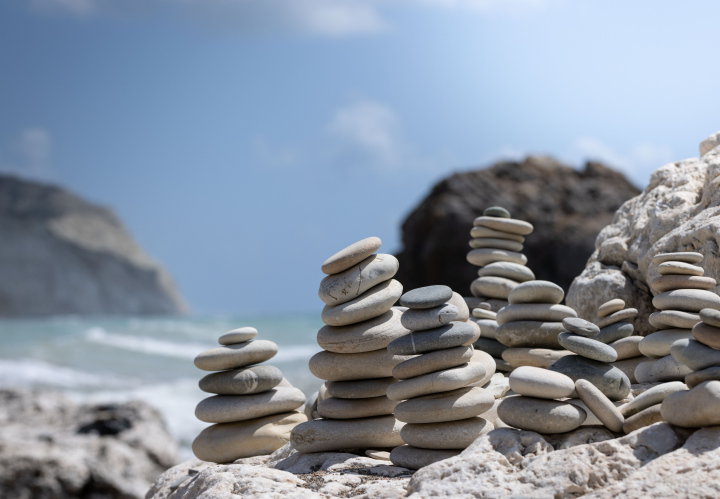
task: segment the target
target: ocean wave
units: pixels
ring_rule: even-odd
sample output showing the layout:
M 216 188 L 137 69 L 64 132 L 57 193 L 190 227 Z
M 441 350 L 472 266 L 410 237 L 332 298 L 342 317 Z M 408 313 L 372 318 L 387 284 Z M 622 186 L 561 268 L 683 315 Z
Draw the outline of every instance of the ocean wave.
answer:
M 116 348 L 153 355 L 182 358 L 187 359 L 194 359 L 198 353 L 213 347 L 213 345 L 197 343 L 182 343 L 160 340 L 152 338 L 112 333 L 109 333 L 104 329 L 100 327 L 93 327 L 85 332 L 85 339 L 92 342 Z
M 83 389 L 99 387 L 116 386 L 127 384 L 126 381 L 114 377 L 82 371 L 67 367 L 59 366 L 41 360 L 28 358 L 29 359 L 10 360 L 6 359 L 0 360 L 0 386 L 23 386 L 27 387 L 44 386 L 68 389 Z

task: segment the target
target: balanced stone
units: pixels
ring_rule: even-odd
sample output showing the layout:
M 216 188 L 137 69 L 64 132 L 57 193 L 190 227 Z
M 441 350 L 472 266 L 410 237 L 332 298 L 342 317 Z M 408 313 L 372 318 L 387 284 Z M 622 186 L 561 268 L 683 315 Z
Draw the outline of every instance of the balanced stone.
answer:
M 472 313 L 473 317 L 479 319 L 486 319 L 495 320 L 496 316 L 496 313 L 489 310 L 484 309 L 480 308 L 475 308 Z
M 530 366 L 544 368 L 548 368 L 556 362 L 566 356 L 572 355 L 569 351 L 563 350 L 555 350 L 539 348 L 509 348 L 502 353 L 503 359 L 509 363 L 513 368 L 517 368 L 521 366 Z
M 484 319 L 474 319 L 474 318 L 470 321 L 474 323 L 481 329 L 481 337 L 488 339 L 497 339 L 498 324 L 496 320 Z
M 617 360 L 622 360 L 641 356 L 642 354 L 639 349 L 639 343 L 642 341 L 643 337 L 639 336 L 629 336 L 615 341 L 609 345 L 617 351 Z
M 525 236 L 533 232 L 533 226 L 528 222 L 520 220 L 483 216 L 475 219 L 474 221 L 474 225 L 490 228 L 496 230 Z
M 650 315 L 648 321 L 654 327 L 658 329 L 677 328 L 686 329 L 690 329 L 701 320 L 700 319 L 699 315 L 695 313 L 672 310 L 663 310 L 665 311 L 655 312 Z
M 513 289 L 518 286 L 518 282 L 503 277 L 489 276 L 485 276 L 474 280 L 471 285 L 471 292 L 476 295 L 491 298 L 506 299 Z
M 388 398 L 399 401 L 429 394 L 449 391 L 457 389 L 484 378 L 486 373 L 486 369 L 481 363 L 471 362 L 468 364 L 423 375 L 413 378 L 401 381 L 389 386 L 387 392 Z
M 597 313 L 598 318 L 606 317 L 606 316 L 624 309 L 625 308 L 625 304 L 624 300 L 616 298 L 608 301 L 603 304 L 598 308 Z
M 360 296 L 345 303 L 333 306 L 327 305 L 323 308 L 321 317 L 324 323 L 333 326 L 343 326 L 371 319 L 381 315 L 390 309 L 402 294 L 402 285 L 396 280 L 392 279 L 378 284 Z
M 658 253 L 653 257 L 652 262 L 657 265 L 670 261 L 675 261 L 693 264 L 702 262 L 704 258 L 702 254 L 695 252 L 670 252 L 666 253 Z
M 359 353 L 373 351 L 385 348 L 393 340 L 404 335 L 409 334 L 410 330 L 404 327 L 401 322 L 402 312 L 396 308 L 392 309 L 377 317 L 361 322 L 344 326 L 324 326 L 317 333 L 317 343 L 325 350 L 338 353 Z
M 569 332 L 586 337 L 594 337 L 600 333 L 600 329 L 593 323 L 583 319 L 570 317 L 562 320 L 563 325 Z
M 395 408 L 394 414 L 398 420 L 408 423 L 436 423 L 466 419 L 482 414 L 494 406 L 494 396 L 488 391 L 479 387 L 464 387 L 455 390 L 422 396 L 400 402 Z
M 451 458 L 460 454 L 461 450 L 427 449 L 414 447 L 407 445 L 403 445 L 393 449 L 390 454 L 390 459 L 395 466 L 411 469 L 420 469 L 436 462 Z
M 455 347 L 470 342 L 475 341 L 475 330 L 470 323 L 453 322 L 453 323 L 430 330 L 417 332 L 413 332 L 395 339 L 387 347 L 388 352 L 397 355 L 413 355 L 440 349 Z
M 586 379 L 601 390 L 609 399 L 615 401 L 624 399 L 630 392 L 630 382 L 627 376 L 620 370 L 605 363 L 582 357 L 578 355 L 567 355 L 556 362 L 548 368 L 551 371 L 558 372 L 566 375 L 575 381 L 579 379 Z
M 471 383 L 472 386 L 484 386 L 495 375 L 496 369 L 496 361 L 487 353 L 476 349 L 470 362 L 473 363 L 479 363 L 484 367 L 486 374 L 479 380 Z
M 248 420 L 294 410 L 305 403 L 305 397 L 302 391 L 296 388 L 277 387 L 266 392 L 248 395 L 217 395 L 202 400 L 197 406 L 195 412 L 196 417 L 202 421 L 212 423 L 224 423 Z
M 403 294 L 400 300 L 400 304 L 411 309 L 426 309 L 436 307 L 442 305 L 452 298 L 453 292 L 450 287 L 441 285 L 434 285 L 414 289 Z
M 626 419 L 623 425 L 623 431 L 627 434 L 637 430 L 665 420 L 661 412 L 661 404 L 657 404 L 646 409 Z
M 714 366 L 699 371 L 693 372 L 685 376 L 685 383 L 689 388 L 693 388 L 703 382 L 713 380 L 720 380 L 720 366 Z
M 621 407 L 620 411 L 624 417 L 628 417 L 632 416 L 652 406 L 662 403 L 667 396 L 678 391 L 685 391 L 689 388 L 683 382 L 675 381 L 657 385 L 641 393 L 628 403 Z
M 265 340 L 256 340 L 243 343 L 224 346 L 215 348 L 202 352 L 195 357 L 194 363 L 197 368 L 208 371 L 218 371 L 239 368 L 269 360 L 277 354 L 278 348 L 276 344 L 271 341 Z
M 454 320 L 461 322 L 465 322 L 469 320 L 470 316 L 470 309 L 467 304 L 465 299 L 462 296 L 455 292 L 454 291 L 452 297 L 448 300 L 447 304 L 454 305 L 458 310 L 458 317 Z
M 240 369 L 230 370 L 209 374 L 202 378 L 199 383 L 199 388 L 205 392 L 223 395 L 236 395 L 260 393 L 271 389 L 280 384 L 283 378 L 282 372 L 277 367 L 266 365 L 259 365 Z
M 380 378 L 351 381 L 329 381 L 324 384 L 328 394 L 332 397 L 347 399 L 363 399 L 384 396 L 388 386 L 398 381 L 393 377 Z
M 472 238 L 493 238 L 510 240 L 518 242 L 523 243 L 525 239 L 523 236 L 502 231 L 499 231 L 485 227 L 473 227 L 470 234 Z
M 543 434 L 566 433 L 579 427 L 585 420 L 587 415 L 584 410 L 570 403 L 552 400 L 520 396 L 503 398 L 497 409 L 499 418 L 505 423 L 510 426 Z
M 412 378 L 418 376 L 429 373 L 462 365 L 468 362 L 472 359 L 474 351 L 472 346 L 462 346 L 432 351 L 405 361 L 397 365 L 393 370 L 393 377 L 399 380 Z
M 487 248 L 472 249 L 467 255 L 467 261 L 472 264 L 478 266 L 484 266 L 491 263 L 499 261 L 504 261 L 524 265 L 527 263 L 527 258 L 524 254 L 517 252 L 499 249 Z
M 584 357 L 602 362 L 613 362 L 617 360 L 617 354 L 613 348 L 605 344 L 590 338 L 571 333 L 561 333 L 558 337 L 559 344 L 568 350 Z
M 639 345 L 639 349 L 644 356 L 658 358 L 670 355 L 671 351 L 671 347 L 675 341 L 692 338 L 692 334 L 690 330 L 686 329 L 668 329 L 655 332 L 643 338 Z
M 700 311 L 699 315 L 702 321 L 706 324 L 716 327 L 720 327 L 720 311 L 712 308 L 707 308 Z
M 382 396 L 363 399 L 348 399 L 329 397 L 317 403 L 317 411 L 323 418 L 338 419 L 349 419 L 387 415 L 392 414 L 394 409 L 398 402 L 389 399 L 384 395 Z
M 361 262 L 340 273 L 327 276 L 321 281 L 318 294 L 320 298 L 325 304 L 333 306 L 345 303 L 359 296 L 374 286 L 390 279 L 396 274 L 399 268 L 399 262 L 394 256 L 386 254 L 376 254 L 368 257 Z
M 579 397 L 596 417 L 608 428 L 614 432 L 621 432 L 623 429 L 624 418 L 620 411 L 600 390 L 587 380 L 583 379 L 578 379 L 575 383 L 576 390 Z
M 641 355 L 641 356 L 616 361 L 610 364 L 612 366 L 617 368 L 623 372 L 628 378 L 632 385 L 638 383 L 635 373 L 638 365 L 642 363 L 647 361 L 647 358 Z
M 564 296 L 564 290 L 559 286 L 549 281 L 537 280 L 524 282 L 515 287 L 508 296 L 508 300 L 510 304 L 525 304 L 532 303 L 557 304 L 561 302 Z
M 350 420 L 319 419 L 302 423 L 294 427 L 291 433 L 291 446 L 300 453 L 325 452 L 343 449 L 372 448 L 386 448 L 398 446 L 404 444 L 399 433 L 404 423 L 398 422 L 394 416 L 389 415 L 367 418 L 361 418 Z
M 516 321 L 529 320 L 555 322 L 560 322 L 567 317 L 577 317 L 577 313 L 571 308 L 564 305 L 531 303 L 533 304 L 512 304 L 505 307 L 498 312 L 497 317 L 497 323 L 500 325 L 510 322 Z
M 488 276 L 501 277 L 522 283 L 523 282 L 534 280 L 535 276 L 531 269 L 526 266 L 515 263 L 501 261 L 488 264 L 478 270 L 478 276 L 483 277 Z
M 502 354 L 508 347 L 498 341 L 486 338 L 481 337 L 474 343 L 475 349 L 486 352 L 487 353 L 496 359 L 502 357 Z
M 376 237 L 369 237 L 353 244 L 345 248 L 329 258 L 324 262 L 321 268 L 322 272 L 326 274 L 337 274 L 359 263 L 377 251 L 381 245 L 381 240 Z
M 671 290 L 684 288 L 689 289 L 703 289 L 708 290 L 713 288 L 717 285 L 716 280 L 710 277 L 702 276 L 674 275 L 663 275 L 652 280 L 650 283 L 651 288 L 659 293 Z
M 256 328 L 252 327 L 242 327 L 227 332 L 220 336 L 218 340 L 219 344 L 224 345 L 229 345 L 243 343 L 253 339 L 257 336 L 258 332 Z
M 520 366 L 513 371 L 509 377 L 509 388 L 518 394 L 533 397 L 549 399 L 563 398 L 568 397 L 574 392 L 575 385 L 572 379 L 563 374 L 558 373 L 535 367 L 527 366 Z
M 436 307 L 424 309 L 409 309 L 402 314 L 401 323 L 406 329 L 416 331 L 422 331 L 439 327 L 447 324 L 457 319 L 459 312 L 456 306 L 446 303 Z
M 638 315 L 637 309 L 633 308 L 628 308 L 611 314 L 596 321 L 596 325 L 601 329 L 616 323 L 623 321 L 628 321 L 634 318 Z
M 720 309 L 720 296 L 710 291 L 694 289 L 679 289 L 662 293 L 655 296 L 652 302 L 654 307 L 663 310 L 671 309 L 698 312 L 705 308 Z
M 635 373 L 636 382 L 641 384 L 655 382 L 653 374 L 653 370 L 657 360 L 652 360 L 646 360 L 640 363 L 636 366 Z M 642 357 L 643 359 L 647 359 L 646 357 Z
M 720 351 L 706 346 L 694 339 L 686 339 L 677 340 L 670 348 L 671 356 L 679 362 L 687 366 L 694 371 L 699 371 L 714 366 L 720 366 Z
M 341 354 L 323 351 L 316 354 L 309 360 L 309 368 L 312 374 L 321 379 L 329 381 L 344 381 L 390 377 L 395 366 L 411 357 L 394 355 L 383 349 L 375 351 L 352 354 Z
M 622 322 L 617 322 L 601 329 L 598 335 L 594 336 L 593 339 L 606 344 L 611 343 L 623 338 L 630 337 L 634 331 L 634 327 L 632 323 L 621 321 Z
M 510 213 L 507 209 L 499 206 L 495 206 L 484 209 L 483 216 L 506 218 L 508 219 L 511 218 Z
M 685 376 L 694 370 L 680 362 L 672 355 L 668 355 L 656 361 L 652 366 L 652 379 L 657 382 L 680 381 L 684 381 Z M 689 340 L 678 340 L 680 342 L 687 341 Z
M 712 380 L 701 383 L 691 390 L 677 392 L 667 396 L 662 403 L 662 415 L 666 421 L 677 426 L 693 428 L 720 425 L 720 381 Z
M 508 322 L 498 327 L 495 332 L 495 338 L 501 343 L 509 347 L 526 347 L 549 348 L 559 349 L 558 335 L 565 331 L 562 323 L 556 322 L 526 321 L 518 321 Z M 485 330 L 481 327 L 482 332 L 485 337 Z
M 513 251 L 522 251 L 523 247 L 523 244 L 518 242 L 505 239 L 495 238 L 478 238 L 470 240 L 469 244 L 471 248 L 492 248 L 503 249 Z
M 491 423 L 480 417 L 472 417 L 466 419 L 441 423 L 407 424 L 402 428 L 401 433 L 404 442 L 412 446 L 427 449 L 457 449 L 464 450 L 478 438 L 494 429 Z
M 701 267 L 682 262 L 676 262 L 670 261 L 660 264 L 658 267 L 658 271 L 660 275 L 687 275 L 702 276 L 705 270 Z

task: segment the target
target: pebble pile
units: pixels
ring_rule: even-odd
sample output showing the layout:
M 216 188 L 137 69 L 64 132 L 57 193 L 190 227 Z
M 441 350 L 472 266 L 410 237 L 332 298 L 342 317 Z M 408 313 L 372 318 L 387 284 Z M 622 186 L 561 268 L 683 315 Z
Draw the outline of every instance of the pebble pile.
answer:
M 200 390 L 217 395 L 202 400 L 196 408 L 195 416 L 202 421 L 215 424 L 203 430 L 192 444 L 193 453 L 201 460 L 219 463 L 231 462 L 237 459 L 269 454 L 289 442 L 291 429 L 308 419 L 299 409 L 306 402 L 303 392 L 289 384 L 278 368 L 268 365 L 257 365 L 275 356 L 279 348 L 274 342 L 265 340 L 254 340 L 258 333 L 254 327 L 244 327 L 224 333 L 219 339 L 220 346 L 200 353 L 194 360 L 196 367 L 205 371 L 217 371 L 202 378 L 199 383 Z
M 402 324 L 413 332 L 393 340 L 388 346 L 389 353 L 399 356 L 413 356 L 393 368 L 392 376 L 400 381 L 387 387 L 387 397 L 397 403 L 394 412 L 396 418 L 405 423 L 400 433 L 405 444 L 392 450 L 390 458 L 394 465 L 415 469 L 458 454 L 480 436 L 494 428 L 490 422 L 479 416 L 494 406 L 494 395 L 479 386 L 468 386 L 486 383 L 494 372 L 487 369 L 483 363 L 474 361 L 473 342 L 478 339 L 480 331 L 475 325 L 462 319 L 457 305 L 450 302 L 456 295 L 448 286 L 430 286 L 413 290 L 403 295 L 399 303 L 408 308 L 402 315 Z
M 392 414 L 397 402 L 386 396 L 386 390 L 397 380 L 392 377 L 394 366 L 411 357 L 390 353 L 387 348 L 390 342 L 411 332 L 401 322 L 402 310 L 392 307 L 402 294 L 402 285 L 393 278 L 399 267 L 398 261 L 391 255 L 374 253 L 382 246 L 379 238 L 371 237 L 358 242 L 342 250 L 325 261 L 321 269 L 327 275 L 320 284 L 319 296 L 325 304 L 321 317 L 326 326 L 320 329 L 317 336 L 318 344 L 324 349 L 309 360 L 310 371 L 317 377 L 326 381 L 317 400 L 316 414 L 322 418 L 301 424 L 294 428 L 291 435 L 292 446 L 301 453 L 331 451 L 347 449 L 388 448 L 403 444 L 400 435 L 401 425 Z

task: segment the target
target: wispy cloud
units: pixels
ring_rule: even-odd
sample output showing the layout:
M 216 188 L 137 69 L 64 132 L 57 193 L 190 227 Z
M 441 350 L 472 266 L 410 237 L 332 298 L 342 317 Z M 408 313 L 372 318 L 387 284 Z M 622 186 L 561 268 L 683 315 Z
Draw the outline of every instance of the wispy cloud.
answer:
M 21 176 L 45 179 L 53 178 L 54 174 L 51 162 L 52 142 L 50 134 L 46 130 L 36 127 L 25 129 L 7 143 L 6 151 L 0 151 L 0 171 L 16 174 Z

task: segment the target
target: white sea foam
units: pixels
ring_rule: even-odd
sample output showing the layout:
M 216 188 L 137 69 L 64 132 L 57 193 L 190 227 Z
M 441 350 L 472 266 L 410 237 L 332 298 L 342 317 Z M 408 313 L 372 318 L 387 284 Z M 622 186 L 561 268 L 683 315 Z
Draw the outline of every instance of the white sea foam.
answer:
M 112 333 L 108 333 L 105 329 L 98 327 L 93 327 L 86 331 L 85 337 L 88 341 L 116 348 L 148 354 L 189 359 L 194 359 L 198 353 L 217 345 L 198 343 L 183 343 L 160 340 L 152 338 Z
M 15 360 L 4 359 L 0 361 L 0 386 L 43 386 L 67 389 L 82 389 L 123 385 L 124 381 L 114 377 L 81 371 L 72 368 L 54 365 L 42 360 L 28 358 Z

